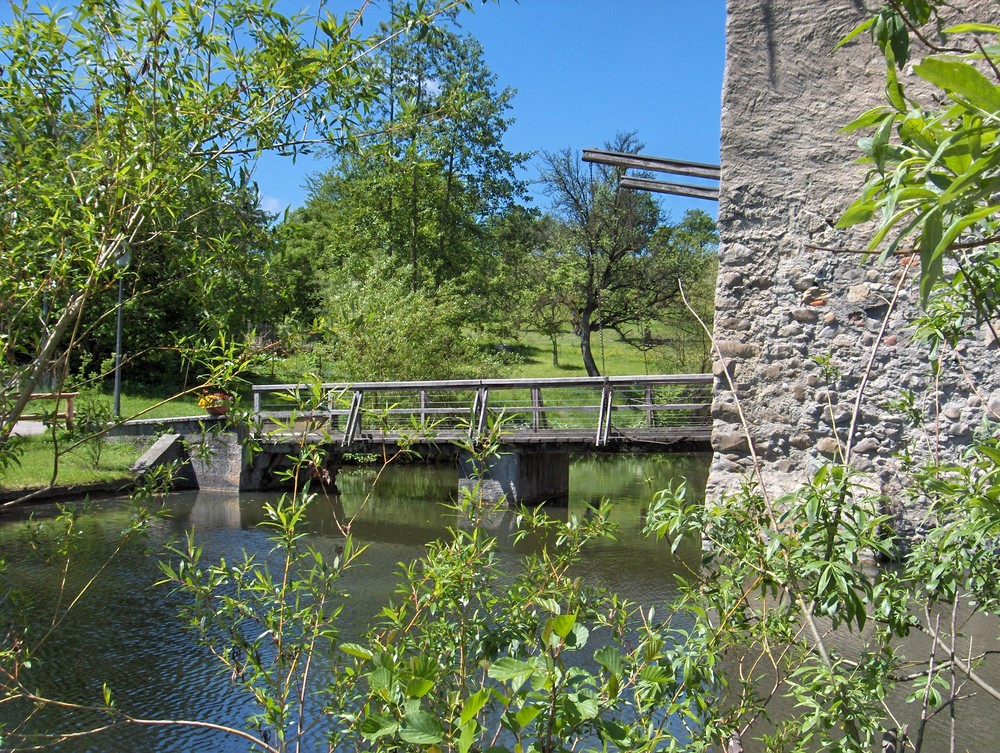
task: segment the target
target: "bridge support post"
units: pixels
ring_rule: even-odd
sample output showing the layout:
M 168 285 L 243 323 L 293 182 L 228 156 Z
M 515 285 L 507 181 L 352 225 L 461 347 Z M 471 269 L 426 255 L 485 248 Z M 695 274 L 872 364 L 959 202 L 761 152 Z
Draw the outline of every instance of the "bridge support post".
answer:
M 504 500 L 511 505 L 547 502 L 558 505 L 566 505 L 568 501 L 569 483 L 569 456 L 566 452 L 530 451 L 516 449 L 483 462 L 463 453 L 459 460 L 459 490 L 475 490 L 486 501 L 495 503 Z

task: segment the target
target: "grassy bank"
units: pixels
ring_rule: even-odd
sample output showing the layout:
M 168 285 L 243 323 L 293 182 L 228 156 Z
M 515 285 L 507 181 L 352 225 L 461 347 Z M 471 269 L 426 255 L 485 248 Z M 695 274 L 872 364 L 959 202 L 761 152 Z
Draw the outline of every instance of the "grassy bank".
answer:
M 105 482 L 122 481 L 131 479 L 130 469 L 148 445 L 150 440 L 106 440 L 98 453 L 94 439 L 58 457 L 58 465 L 55 460 L 56 445 L 49 436 L 40 435 L 24 438 L 19 463 L 5 470 L 0 486 L 0 491 L 14 491 L 38 488 L 49 485 L 55 471 L 55 483 L 60 486 L 74 486 Z M 60 438 L 59 449 L 64 452 L 73 442 Z

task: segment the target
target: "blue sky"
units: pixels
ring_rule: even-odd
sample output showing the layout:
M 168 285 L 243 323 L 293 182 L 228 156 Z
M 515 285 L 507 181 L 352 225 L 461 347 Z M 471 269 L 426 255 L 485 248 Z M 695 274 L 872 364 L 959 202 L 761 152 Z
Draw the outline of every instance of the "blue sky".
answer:
M 637 130 L 650 155 L 718 164 L 721 88 L 724 59 L 725 0 L 520 0 L 502 0 L 481 5 L 462 16 L 462 27 L 482 42 L 488 64 L 498 77 L 498 85 L 517 89 L 511 114 L 515 119 L 504 140 L 510 150 L 531 152 L 600 147 L 618 131 Z M 307 158 L 294 164 L 276 157 L 260 162 L 255 175 L 267 208 L 273 211 L 304 202 L 303 182 L 308 175 L 323 170 L 325 163 Z M 664 196 L 663 205 L 677 220 L 686 208 L 700 208 L 715 214 L 714 203 Z M 529 164 L 524 176 L 528 181 L 537 178 L 537 160 Z M 547 199 L 532 185 L 537 203 L 544 207 Z

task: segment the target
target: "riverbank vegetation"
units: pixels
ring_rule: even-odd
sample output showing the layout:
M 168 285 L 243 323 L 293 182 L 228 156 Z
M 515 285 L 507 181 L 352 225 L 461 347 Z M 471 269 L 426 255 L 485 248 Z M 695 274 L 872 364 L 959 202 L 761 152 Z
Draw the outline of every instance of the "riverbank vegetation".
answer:
M 102 380 L 118 283 L 150 339 L 127 360 L 127 378 L 190 390 L 202 385 L 231 389 L 287 358 L 313 357 L 318 380 L 466 375 L 515 365 L 495 343 L 518 345 L 517 333 L 531 329 L 559 366 L 561 337 L 572 331 L 586 373 L 601 371 L 590 336 L 612 333 L 649 354 L 685 330 L 692 356 L 673 363 L 706 368 L 707 335 L 679 328 L 678 276 L 709 308 L 715 229 L 699 213 L 665 223 L 653 202 L 623 193 L 604 172 L 577 192 L 582 174 L 572 152 L 549 155 L 547 176 L 559 211 L 547 217 L 522 208 L 515 168 L 523 158 L 502 149 L 509 95 L 497 89 L 476 45 L 435 24 L 462 3 L 396 3 L 387 25 L 363 38 L 355 16 L 286 19 L 268 2 L 218 1 L 209 16 L 201 5 L 107 2 L 81 5 L 72 21 L 19 6 L 2 30 L 0 227 L 14 273 L 0 278 L 3 317 L 0 465 L 17 462 L 13 426 L 43 376 Z M 1000 699 L 999 688 L 979 671 L 996 653 L 962 635 L 964 619 L 995 619 L 1000 603 L 1000 446 L 990 425 L 959 463 L 913 468 L 908 491 L 931 504 L 928 535 L 907 549 L 895 542 L 879 495 L 845 466 L 822 466 L 809 485 L 778 499 L 752 478 L 741 493 L 704 504 L 675 487 L 657 494 L 647 516 L 649 532 L 672 543 L 697 534 L 710 546 L 666 617 L 582 585 L 572 572 L 593 540 L 610 532 L 603 507 L 563 523 L 525 511 L 518 534 L 551 543 L 506 574 L 493 570 L 494 539 L 475 493 L 458 500 L 463 523 L 402 572 L 397 599 L 361 641 L 341 641 L 339 577 L 357 553 L 346 520 L 339 550 L 313 548 L 305 524 L 320 448 L 300 446 L 287 477 L 295 491 L 267 509 L 272 555 L 226 563 L 204 562 L 195 534 L 173 549 L 163 568 L 164 583 L 186 598 L 182 610 L 194 634 L 226 671 L 218 692 L 244 691 L 260 709 L 243 724 L 144 718 L 121 706 L 108 686 L 77 707 L 86 728 L 31 730 L 16 723 L 0 727 L 4 747 L 51 743 L 118 724 L 211 726 L 258 750 L 289 751 L 317 723 L 329 740 L 366 750 L 559 751 L 589 746 L 618 750 L 736 750 L 753 735 L 770 751 L 869 751 L 879 739 L 920 752 L 933 719 L 948 719 L 951 748 L 957 745 L 961 703 L 971 692 Z M 883 7 L 864 26 L 887 58 L 887 103 L 857 120 L 871 178 L 841 224 L 874 221 L 872 251 L 916 250 L 927 315 L 917 323 L 935 362 L 963 338 L 966 322 L 995 320 L 1000 54 L 985 43 L 934 51 L 913 68 L 939 98 L 909 99 L 896 77 L 920 28 L 950 9 L 935 0 L 908 0 Z M 90 587 L 83 575 L 47 604 L 34 604 L 9 576 L 0 590 L 0 703 L 31 720 L 38 707 L 60 703 L 32 682 L 32 662 Z M 276 226 L 259 210 L 244 160 L 264 150 L 301 153 L 320 144 L 337 150 L 335 167 L 315 180 L 307 205 Z M 71 573 L 79 509 L 67 505 L 53 522 L 28 529 L 48 563 Z M 120 550 L 139 541 L 176 469 L 167 467 L 140 484 Z M 966 23 L 945 33 L 999 36 L 1000 26 Z M 900 560 L 893 570 L 867 570 L 863 559 L 873 553 Z M 170 310 L 178 279 L 193 291 L 182 313 Z M 793 708 L 761 728 L 777 696 L 792 699 Z M 849 651 L 835 637 L 846 630 L 858 638 Z M 491 441 L 467 449 L 482 456 L 497 446 Z M 589 638 L 599 630 L 610 640 L 598 649 Z M 636 144 L 628 133 L 611 144 Z
M 103 441 L 91 438 L 73 449 L 58 455 L 58 466 L 54 462 L 58 448 L 49 435 L 24 437 L 19 450 L 19 462 L 7 470 L 0 486 L 0 493 L 35 490 L 49 486 L 84 488 L 97 483 L 120 482 L 124 487 L 130 484 L 134 477 L 131 469 L 149 443 L 145 440 L 121 439 Z M 60 440 L 63 450 L 76 443 L 68 436 L 63 436 Z

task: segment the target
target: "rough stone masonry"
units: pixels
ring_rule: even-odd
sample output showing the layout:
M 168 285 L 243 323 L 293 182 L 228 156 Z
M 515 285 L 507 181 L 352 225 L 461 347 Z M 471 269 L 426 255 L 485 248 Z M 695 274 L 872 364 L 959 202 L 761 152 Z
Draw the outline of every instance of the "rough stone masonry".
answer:
M 709 496 L 731 490 L 748 478 L 751 465 L 747 436 L 737 411 L 737 394 L 769 490 L 783 492 L 807 480 L 822 462 L 841 459 L 860 385 L 904 267 L 897 259 L 881 264 L 854 255 L 815 248 L 864 248 L 869 238 L 862 231 L 836 231 L 834 225 L 864 184 L 865 168 L 853 163 L 860 155 L 855 136 L 838 129 L 883 100 L 885 63 L 867 35 L 834 52 L 835 43 L 863 19 L 872 3 L 859 0 L 729 0 L 722 116 L 719 278 L 716 297 L 715 332 L 723 357 L 715 363 L 713 458 L 709 481 Z M 903 502 L 900 452 L 912 444 L 925 458 L 936 439 L 954 457 L 988 416 L 1000 421 L 1000 356 L 987 327 L 977 327 L 957 353 L 948 353 L 939 382 L 932 378 L 926 348 L 914 344 L 910 319 L 918 303 L 916 285 L 906 282 L 875 355 L 869 383 L 865 384 L 851 460 L 888 499 L 904 533 L 921 526 L 922 505 Z M 1000 21 L 996 1 L 958 0 L 959 11 L 947 10 L 947 19 Z M 908 390 L 926 418 L 921 428 L 912 428 L 891 404 L 905 399 Z M 900 78 L 907 88 L 917 87 L 916 76 L 904 70 Z M 735 392 L 724 375 L 724 365 L 734 380 Z M 914 61 L 925 52 L 915 47 Z

